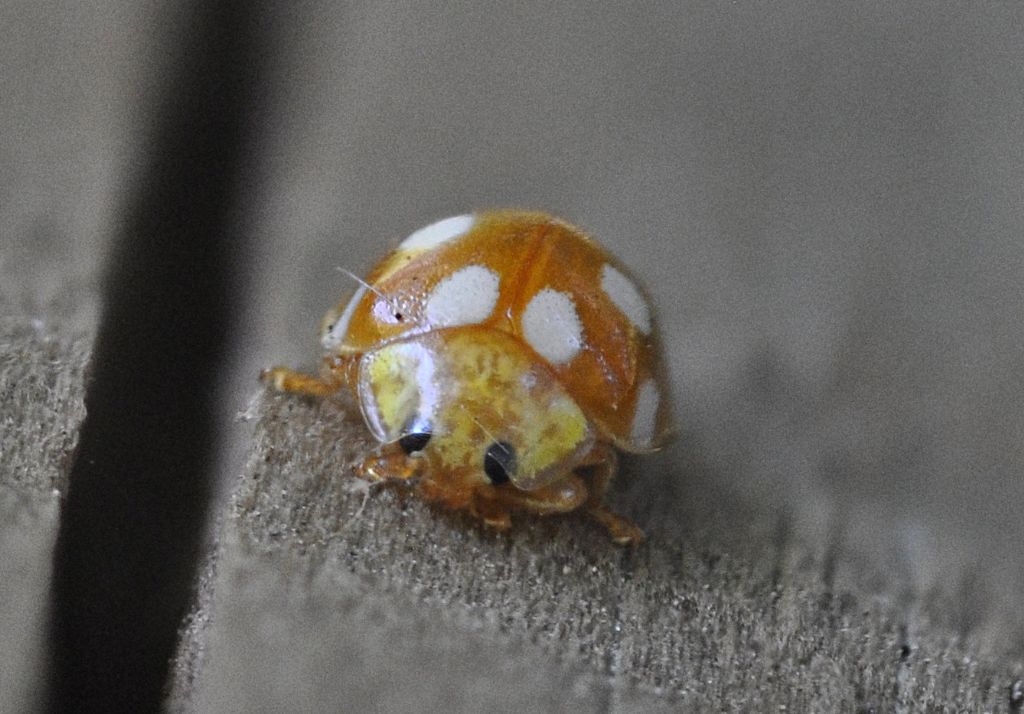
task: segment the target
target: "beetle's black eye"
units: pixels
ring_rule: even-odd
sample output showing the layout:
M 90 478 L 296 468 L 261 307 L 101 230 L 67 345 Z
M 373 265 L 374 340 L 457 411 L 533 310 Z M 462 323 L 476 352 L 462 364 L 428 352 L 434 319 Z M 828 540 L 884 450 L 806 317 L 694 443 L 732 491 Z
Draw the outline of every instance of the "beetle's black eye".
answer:
M 506 442 L 494 442 L 488 448 L 484 457 L 484 470 L 493 485 L 500 485 L 510 480 L 510 474 L 514 473 L 516 464 L 515 452 L 512 446 Z
M 399 445 L 407 455 L 411 455 L 416 452 L 422 451 L 425 448 L 431 437 L 430 431 L 418 431 L 418 432 L 407 434 L 399 439 Z

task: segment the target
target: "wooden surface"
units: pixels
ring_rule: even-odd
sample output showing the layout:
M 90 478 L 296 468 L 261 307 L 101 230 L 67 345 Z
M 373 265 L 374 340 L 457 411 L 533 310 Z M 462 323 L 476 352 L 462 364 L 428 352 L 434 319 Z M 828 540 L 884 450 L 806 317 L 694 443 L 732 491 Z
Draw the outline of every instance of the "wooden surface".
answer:
M 453 711 L 565 710 L 636 711 L 683 705 L 699 710 L 895 710 L 1000 711 L 1008 708 L 1019 663 L 979 654 L 971 630 L 962 635 L 928 621 L 934 607 L 920 597 L 901 598 L 891 582 L 873 594 L 861 587 L 863 572 L 822 545 L 801 544 L 780 523 L 745 512 L 697 477 L 688 490 L 702 494 L 668 492 L 662 503 L 640 502 L 628 490 L 616 499 L 652 531 L 650 542 L 635 552 L 612 547 L 599 529 L 579 518 L 529 520 L 504 537 L 429 508 L 389 488 L 365 492 L 342 471 L 366 439 L 343 405 L 272 395 L 243 415 L 254 427 L 251 457 L 223 519 L 216 557 L 201 583 L 198 607 L 188 624 L 173 676 L 171 710 L 230 711 L 299 711 L 337 706 L 347 711 L 414 711 L 447 706 Z M 62 489 L 81 409 L 85 340 L 65 342 L 8 320 L 3 342 L 4 458 L 2 565 L 5 574 L 3 619 L 3 711 L 22 711 L 37 692 L 45 630 L 44 603 L 57 516 L 54 488 Z
M 349 711 L 458 711 L 642 711 L 662 705 L 700 711 L 1000 711 L 1019 667 L 976 649 L 976 643 L 929 623 L 929 605 L 921 597 L 864 588 L 865 573 L 826 545 L 802 542 L 777 521 L 744 510 L 691 471 L 691 483 L 655 501 L 622 492 L 615 499 L 651 531 L 650 541 L 635 551 L 613 547 L 600 529 L 580 518 L 526 519 L 507 535 L 495 535 L 462 518 L 433 510 L 393 488 L 364 489 L 344 473 L 362 444 L 361 427 L 336 403 L 315 404 L 280 394 L 253 404 L 254 448 L 222 525 L 216 563 L 179 657 L 175 708 L 209 711 L 316 709 L 335 703 Z M 671 468 L 663 462 L 649 471 L 638 461 L 633 476 L 659 479 Z
M 66 492 L 68 472 L 84 411 L 84 371 L 90 342 L 81 336 L 76 339 L 47 332 L 40 323 L 0 317 L 0 574 L 0 689 L 0 712 L 30 711 L 41 701 L 40 694 L 45 684 L 45 649 L 49 592 L 54 544 L 59 524 L 60 494 Z
M 215 434 L 219 448 L 199 489 L 180 485 L 188 523 L 209 522 L 207 532 L 176 533 L 171 518 L 107 544 L 107 559 L 136 558 L 153 592 L 170 584 L 145 541 L 173 548 L 205 536 L 208 555 L 194 564 L 198 590 L 182 636 L 168 674 L 167 706 L 176 711 L 291 710 L 414 711 L 449 702 L 451 711 L 558 710 L 1020 711 L 1024 705 L 1024 551 L 1020 547 L 1024 428 L 1021 370 L 1024 267 L 1021 136 L 1024 14 L 1016 5 L 963 8 L 882 2 L 834 9 L 806 3 L 619 6 L 595 14 L 588 4 L 429 7 L 308 1 L 280 9 L 247 3 L 260 59 L 211 78 L 194 59 L 243 27 L 180 2 L 138 5 L 15 2 L 0 27 L 0 347 L 0 711 L 26 711 L 54 685 L 46 676 L 47 625 L 58 531 L 67 524 L 68 478 L 90 384 L 85 362 L 100 331 L 112 280 L 146 261 L 107 263 L 116 245 L 128 256 L 153 232 L 201 246 L 195 198 L 219 196 L 216 226 L 237 279 L 224 302 L 231 330 L 217 356 Z M 496 536 L 389 490 L 361 492 L 345 473 L 366 439 L 350 405 L 263 395 L 254 375 L 269 364 L 314 365 L 318 318 L 352 287 L 338 267 L 359 272 L 413 229 L 440 217 L 503 204 L 551 211 L 591 230 L 644 280 L 659 307 L 682 431 L 664 454 L 628 463 L 613 500 L 652 535 L 635 554 L 611 547 L 598 529 L 578 518 L 524 520 L 507 536 Z M 219 101 L 236 109 L 236 157 L 208 166 L 194 119 L 214 114 Z M 192 307 L 167 339 L 195 340 L 205 310 Z M 172 283 L 150 264 L 139 285 Z M 253 90 L 233 104 L 219 84 Z M 184 102 L 181 87 L 213 88 Z M 181 286 L 206 273 L 178 269 Z

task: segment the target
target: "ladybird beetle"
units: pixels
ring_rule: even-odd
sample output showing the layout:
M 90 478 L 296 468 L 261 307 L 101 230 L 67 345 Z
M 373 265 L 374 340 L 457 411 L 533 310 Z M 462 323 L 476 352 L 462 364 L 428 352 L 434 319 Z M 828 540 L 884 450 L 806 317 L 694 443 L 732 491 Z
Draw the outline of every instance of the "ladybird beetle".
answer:
M 575 226 L 541 213 L 505 210 L 450 217 L 414 232 L 376 266 L 351 297 L 325 316 L 320 336 L 325 355 L 319 378 L 278 366 L 261 373 L 277 390 L 322 397 L 347 388 L 357 397 L 366 425 L 381 444 L 356 470 L 363 478 L 385 481 L 414 479 L 419 493 L 425 500 L 468 511 L 496 529 L 508 529 L 514 509 L 550 515 L 582 508 L 605 527 L 617 544 L 636 544 L 644 538 L 638 526 L 609 510 L 603 500 L 618 463 L 617 450 L 639 453 L 657 450 L 670 434 L 670 410 L 650 303 L 621 265 Z

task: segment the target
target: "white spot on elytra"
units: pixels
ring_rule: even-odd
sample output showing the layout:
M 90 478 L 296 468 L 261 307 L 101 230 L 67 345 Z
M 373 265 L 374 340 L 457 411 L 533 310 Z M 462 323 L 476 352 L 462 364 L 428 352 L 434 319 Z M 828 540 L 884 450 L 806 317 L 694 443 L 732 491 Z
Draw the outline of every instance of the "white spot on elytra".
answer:
M 426 303 L 425 314 L 430 325 L 442 327 L 479 323 L 491 315 L 499 297 L 499 275 L 491 269 L 478 265 L 470 265 L 460 269 L 437 284 Z
M 640 446 L 649 446 L 653 441 L 655 434 L 657 413 L 660 401 L 660 396 L 656 385 L 653 380 L 648 380 L 639 388 L 636 399 L 636 405 L 631 430 L 631 441 Z
M 467 214 L 447 218 L 436 222 L 420 229 L 408 236 L 399 246 L 404 249 L 419 250 L 427 250 L 454 239 L 466 233 L 472 226 L 475 220 L 473 215 Z
M 344 340 L 347 335 L 348 329 L 354 312 L 366 293 L 368 288 L 364 285 L 360 285 L 353 295 L 340 316 L 328 330 L 324 334 L 321 339 L 321 344 L 323 348 L 329 350 L 338 347 Z
M 568 362 L 580 351 L 584 341 L 583 328 L 574 303 L 570 295 L 548 288 L 543 288 L 530 301 L 523 312 L 521 323 L 525 339 L 534 350 L 551 363 L 560 364 Z
M 642 333 L 649 334 L 651 330 L 651 316 L 650 309 L 645 299 L 633 282 L 610 264 L 604 264 L 601 275 L 601 287 L 611 300 Z

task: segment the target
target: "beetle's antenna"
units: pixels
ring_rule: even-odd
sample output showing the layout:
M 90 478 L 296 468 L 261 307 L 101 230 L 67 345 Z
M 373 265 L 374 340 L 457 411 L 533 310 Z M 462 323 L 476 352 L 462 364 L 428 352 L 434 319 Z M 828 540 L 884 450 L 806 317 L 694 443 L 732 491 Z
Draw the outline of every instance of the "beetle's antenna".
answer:
M 380 290 L 371 285 L 354 273 L 343 267 L 339 266 L 336 269 L 353 279 L 366 289 L 372 292 L 390 304 L 389 298 L 383 294 Z
M 389 306 L 396 319 L 401 320 L 401 310 L 391 299 L 378 289 L 351 271 L 339 265 L 336 269 L 354 280 L 369 291 L 375 294 Z

